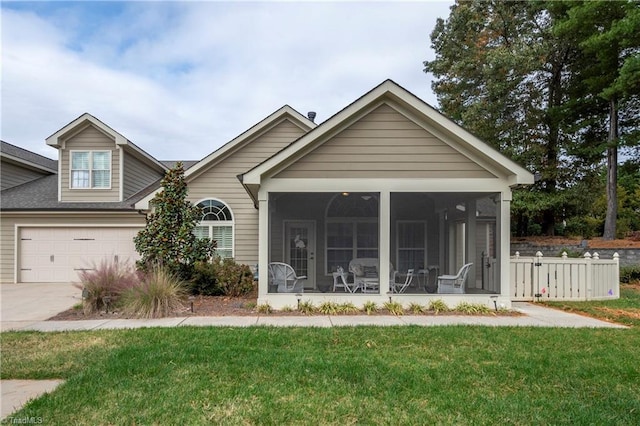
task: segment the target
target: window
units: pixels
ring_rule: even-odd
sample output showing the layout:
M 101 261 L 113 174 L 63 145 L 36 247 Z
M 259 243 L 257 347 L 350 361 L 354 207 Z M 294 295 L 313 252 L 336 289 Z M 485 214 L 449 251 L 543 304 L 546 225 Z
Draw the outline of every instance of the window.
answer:
M 199 238 L 207 238 L 217 242 L 216 254 L 223 258 L 231 258 L 234 256 L 233 247 L 233 231 L 234 225 L 232 212 L 226 204 L 218 200 L 212 199 L 208 199 L 202 201 L 197 204 L 203 211 L 202 221 L 198 224 L 194 230 L 195 235 Z
M 378 222 L 364 222 L 356 219 L 354 220 L 344 219 L 337 222 L 331 222 L 327 224 L 327 273 L 334 271 L 339 266 L 346 270 L 350 261 L 355 258 L 378 258 Z
M 425 242 L 426 241 L 425 234 L 426 226 L 425 222 L 411 221 L 397 221 L 397 269 L 400 271 L 405 271 L 409 269 L 423 269 L 425 266 L 426 253 Z
M 78 189 L 109 189 L 111 185 L 111 151 L 71 151 L 71 188 Z
M 350 261 L 355 258 L 379 258 L 378 199 L 375 194 L 365 193 L 343 193 L 335 196 L 330 203 L 327 209 L 326 242 L 326 274 L 335 271 L 339 265 L 346 270 Z

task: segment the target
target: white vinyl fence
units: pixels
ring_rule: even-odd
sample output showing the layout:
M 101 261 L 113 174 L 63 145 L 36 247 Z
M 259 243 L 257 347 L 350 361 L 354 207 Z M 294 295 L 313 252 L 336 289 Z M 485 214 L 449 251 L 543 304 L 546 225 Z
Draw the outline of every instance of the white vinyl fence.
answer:
M 515 256 L 511 257 L 510 266 L 510 294 L 513 301 L 534 301 L 573 300 L 577 301 L 615 299 L 619 298 L 619 256 L 615 252 L 612 259 L 600 259 L 598 253 L 591 254 L 585 253 L 583 258 L 568 258 L 566 252 L 560 257 L 543 257 L 541 252 L 536 253 L 536 257 L 521 257 L 517 251 Z

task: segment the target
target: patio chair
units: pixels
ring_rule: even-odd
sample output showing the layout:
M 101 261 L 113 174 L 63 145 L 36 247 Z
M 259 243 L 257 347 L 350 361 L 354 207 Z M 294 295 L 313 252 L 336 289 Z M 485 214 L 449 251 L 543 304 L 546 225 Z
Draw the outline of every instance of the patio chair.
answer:
M 273 262 L 268 265 L 270 284 L 276 286 L 277 286 L 277 292 L 282 293 L 302 293 L 304 289 L 302 281 L 308 277 L 304 276 L 297 276 L 293 267 L 285 263 L 277 262 Z
M 332 272 L 333 278 L 333 292 L 335 292 L 337 288 L 344 288 L 345 292 L 354 293 L 359 287 L 357 283 L 348 283 L 346 274 L 342 268 L 338 268 L 337 272 Z
M 465 285 L 469 270 L 473 264 L 469 263 L 462 266 L 457 275 L 442 275 L 437 278 L 438 286 L 437 293 L 442 293 L 465 294 Z
M 413 279 L 414 275 L 414 269 L 409 269 L 407 272 L 405 280 L 403 283 L 399 283 L 395 282 L 395 279 L 390 281 L 390 289 L 392 293 L 403 293 L 408 287 L 411 283 Z

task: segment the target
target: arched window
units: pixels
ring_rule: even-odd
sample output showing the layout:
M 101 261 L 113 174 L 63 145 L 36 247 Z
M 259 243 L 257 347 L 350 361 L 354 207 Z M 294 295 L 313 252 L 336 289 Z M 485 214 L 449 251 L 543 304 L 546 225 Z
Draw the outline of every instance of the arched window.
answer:
M 328 218 L 343 218 L 347 217 L 364 218 L 378 218 L 378 199 L 375 194 L 363 193 L 355 193 L 351 194 L 346 192 L 334 196 L 329 203 L 326 214 Z
M 202 221 L 195 227 L 194 232 L 198 238 L 208 238 L 217 242 L 216 254 L 223 258 L 230 258 L 234 257 L 234 226 L 233 215 L 230 209 L 226 204 L 219 200 L 213 199 L 206 199 L 197 204 L 203 211 Z

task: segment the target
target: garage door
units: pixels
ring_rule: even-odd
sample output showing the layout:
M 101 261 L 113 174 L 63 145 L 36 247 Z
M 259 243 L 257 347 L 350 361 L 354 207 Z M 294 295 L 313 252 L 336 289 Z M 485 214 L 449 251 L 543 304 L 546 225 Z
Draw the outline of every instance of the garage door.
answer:
M 78 281 L 78 273 L 83 270 L 89 270 L 100 264 L 104 260 L 134 261 L 140 258 L 135 250 L 133 239 L 140 228 L 88 228 L 20 228 L 19 273 L 19 282 L 69 282 Z

